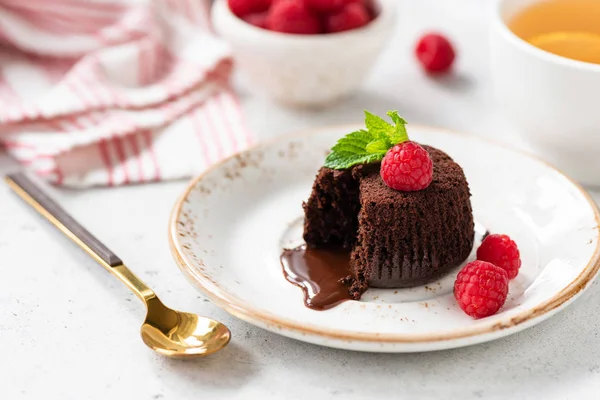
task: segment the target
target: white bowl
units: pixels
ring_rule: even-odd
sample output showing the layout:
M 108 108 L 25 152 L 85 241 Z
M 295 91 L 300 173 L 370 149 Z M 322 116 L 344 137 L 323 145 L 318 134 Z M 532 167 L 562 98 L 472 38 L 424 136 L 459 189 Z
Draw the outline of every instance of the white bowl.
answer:
M 584 184 L 600 186 L 600 88 L 600 65 L 582 62 L 555 55 L 536 48 L 518 37 L 508 29 L 507 23 L 514 15 L 528 6 L 545 0 L 499 0 L 495 8 L 491 34 L 492 74 L 496 95 L 499 103 L 522 136 L 544 157 Z
M 322 35 L 300 35 L 279 33 L 258 28 L 241 20 L 231 12 L 225 0 L 216 0 L 212 9 L 212 21 L 217 32 L 230 43 L 235 60 L 254 86 L 256 91 L 263 92 L 281 103 L 297 106 L 318 106 L 331 103 L 356 90 L 363 82 L 372 65 L 392 34 L 396 21 L 396 2 L 392 0 L 377 0 L 378 16 L 365 27 L 345 32 Z

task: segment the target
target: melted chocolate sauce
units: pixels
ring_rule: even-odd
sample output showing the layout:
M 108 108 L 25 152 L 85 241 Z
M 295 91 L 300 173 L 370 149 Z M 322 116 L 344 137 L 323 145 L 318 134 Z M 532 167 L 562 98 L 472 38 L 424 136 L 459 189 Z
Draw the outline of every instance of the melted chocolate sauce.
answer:
M 304 295 L 304 302 L 307 307 L 317 310 L 326 310 L 344 301 L 351 299 L 348 288 L 343 282 L 350 274 L 350 255 L 348 251 L 335 250 L 308 249 L 304 246 L 292 249 L 285 249 L 280 257 L 285 278 L 293 284 L 302 288 Z

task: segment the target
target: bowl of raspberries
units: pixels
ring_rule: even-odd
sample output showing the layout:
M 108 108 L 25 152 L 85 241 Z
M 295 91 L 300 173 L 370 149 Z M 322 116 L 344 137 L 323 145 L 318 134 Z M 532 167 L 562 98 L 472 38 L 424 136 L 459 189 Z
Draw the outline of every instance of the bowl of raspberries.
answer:
M 216 0 L 213 5 L 212 19 L 216 32 L 230 44 L 235 60 L 257 92 L 262 93 L 286 105 L 305 107 L 318 107 L 331 104 L 357 90 L 362 84 L 395 28 L 397 3 L 393 0 Z

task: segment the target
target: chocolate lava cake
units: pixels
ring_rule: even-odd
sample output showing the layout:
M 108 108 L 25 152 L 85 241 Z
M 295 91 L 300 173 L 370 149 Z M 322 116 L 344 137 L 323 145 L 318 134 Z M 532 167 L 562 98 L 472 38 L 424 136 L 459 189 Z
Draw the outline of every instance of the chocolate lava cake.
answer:
M 339 170 L 323 167 L 319 170 L 308 201 L 303 204 L 305 214 L 304 237 L 308 247 L 326 249 L 343 247 L 351 252 L 350 268 L 352 275 L 346 279 L 352 298 L 358 298 L 368 287 L 397 288 L 416 286 L 434 280 L 462 263 L 470 254 L 474 239 L 474 227 L 468 183 L 461 167 L 442 151 L 429 146 L 423 146 L 429 154 L 433 163 L 433 180 L 426 189 L 409 192 L 398 191 L 386 186 L 379 173 L 380 163 L 365 164 Z

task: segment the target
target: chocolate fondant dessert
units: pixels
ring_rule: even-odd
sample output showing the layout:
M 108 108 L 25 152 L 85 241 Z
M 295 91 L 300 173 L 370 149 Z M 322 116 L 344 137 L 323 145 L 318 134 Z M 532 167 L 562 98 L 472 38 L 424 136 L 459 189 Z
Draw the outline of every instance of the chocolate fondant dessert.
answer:
M 284 276 L 290 282 L 302 288 L 306 307 L 323 310 L 349 299 L 359 299 L 367 287 L 398 288 L 415 286 L 434 280 L 460 264 L 469 256 L 474 242 L 474 228 L 469 187 L 461 167 L 442 151 L 433 147 L 421 145 L 409 139 L 405 122 L 395 110 L 387 113 L 392 123 L 365 110 L 365 128 L 348 133 L 333 146 L 314 182 L 310 196 L 303 206 L 305 217 L 303 236 L 307 246 L 284 250 L 281 257 Z
M 304 238 L 309 248 L 331 248 L 342 247 L 351 251 L 351 274 L 347 279 L 352 297 L 358 299 L 367 287 L 399 288 L 419 285 L 435 279 L 462 263 L 468 256 L 473 246 L 474 230 L 469 188 L 461 167 L 442 151 L 428 146 L 422 146 L 429 154 L 433 163 L 433 179 L 427 188 L 416 191 L 397 191 L 386 185 L 380 175 L 380 163 L 372 163 L 339 170 L 322 167 L 318 173 L 310 197 L 304 205 L 305 215 Z

